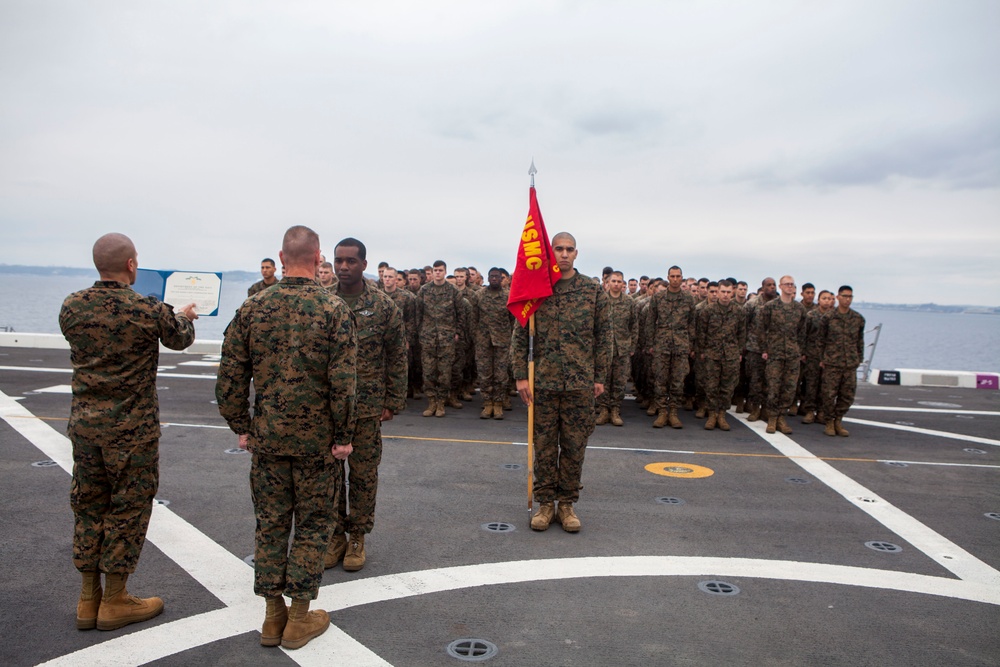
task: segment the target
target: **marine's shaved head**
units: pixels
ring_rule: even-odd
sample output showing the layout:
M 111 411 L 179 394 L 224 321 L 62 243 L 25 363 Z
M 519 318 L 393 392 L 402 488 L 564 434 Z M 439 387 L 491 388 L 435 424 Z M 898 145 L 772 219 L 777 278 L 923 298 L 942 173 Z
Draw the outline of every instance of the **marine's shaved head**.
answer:
M 301 225 L 296 225 L 288 229 L 283 237 L 282 248 L 283 260 L 288 265 L 307 265 L 311 266 L 316 254 L 320 248 L 320 243 L 318 234 L 309 228 Z
M 577 244 L 575 237 L 571 234 L 567 232 L 559 232 L 553 237 L 551 241 L 553 245 L 560 239 L 567 238 L 575 248 Z
M 97 240 L 93 247 L 93 262 L 101 277 L 112 274 L 120 274 L 128 271 L 128 260 L 137 258 L 137 253 L 133 243 L 129 237 L 119 233 L 110 233 L 104 235 Z

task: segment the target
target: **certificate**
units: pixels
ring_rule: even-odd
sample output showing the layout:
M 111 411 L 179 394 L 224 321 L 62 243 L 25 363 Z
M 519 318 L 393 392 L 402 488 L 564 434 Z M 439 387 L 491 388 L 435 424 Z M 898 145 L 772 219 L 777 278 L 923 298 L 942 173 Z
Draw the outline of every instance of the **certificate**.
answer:
M 181 307 L 193 302 L 197 313 L 200 317 L 218 315 L 218 311 L 221 293 L 222 273 L 204 272 L 164 271 L 145 269 L 138 269 L 134 290 L 146 296 L 154 296 L 176 308 Z

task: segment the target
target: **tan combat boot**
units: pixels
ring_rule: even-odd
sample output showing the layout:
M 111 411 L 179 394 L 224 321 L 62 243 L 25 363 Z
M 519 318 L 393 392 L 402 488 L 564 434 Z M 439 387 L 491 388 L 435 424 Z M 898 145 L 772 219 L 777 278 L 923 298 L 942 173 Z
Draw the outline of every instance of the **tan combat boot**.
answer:
M 531 529 L 537 531 L 543 531 L 547 530 L 553 518 L 555 511 L 554 502 L 541 502 L 537 513 L 532 516 L 530 524 Z
M 282 596 L 266 598 L 266 606 L 265 619 L 261 631 L 261 637 L 260 642 L 262 646 L 279 646 L 282 640 L 282 636 L 288 619 L 288 610 Z
M 731 428 L 726 419 L 726 410 L 719 410 L 717 416 L 717 424 L 718 428 L 724 431 L 729 431 Z
M 512 407 L 509 395 L 503 397 L 502 405 L 503 409 L 507 411 L 511 411 Z
M 281 639 L 281 647 L 288 649 L 299 649 L 312 639 L 321 635 L 331 626 L 328 613 L 323 610 L 317 610 L 309 611 L 310 601 L 294 599 L 288 612 L 287 621 Z
M 774 434 L 776 432 L 777 424 L 777 417 L 769 417 L 767 421 L 766 433 L 770 434 Z
M 736 414 L 744 413 L 746 404 L 745 398 L 738 398 L 735 404 L 735 410 Z
M 776 425 L 778 429 L 782 433 L 786 435 L 792 434 L 792 429 L 787 423 L 784 416 L 778 416 L 777 419 Z
M 694 401 L 693 397 L 686 397 L 684 400 L 683 407 L 685 410 L 690 411 L 694 409 Z
M 841 418 L 836 418 L 834 421 L 834 426 L 836 435 L 844 437 L 849 437 L 849 431 L 843 427 Z
M 802 420 L 802 424 L 806 424 L 806 425 L 814 423 L 816 420 L 816 415 L 814 411 L 808 410 Z
M 432 398 L 428 399 L 428 407 L 421 413 L 425 417 L 430 417 L 434 416 L 436 409 L 436 400 Z
M 359 533 L 351 536 L 348 540 L 346 550 L 343 560 L 343 570 L 351 572 L 358 571 L 362 569 L 366 561 L 365 542 L 365 533 Z
M 604 425 L 608 423 L 609 419 L 609 410 L 605 407 L 600 407 L 595 421 L 595 425 Z
M 749 414 L 747 418 L 747 422 L 754 422 L 760 419 L 761 406 L 755 404 L 749 407 Z
M 83 571 L 82 576 L 82 586 L 77 608 L 77 618 L 76 622 L 78 630 L 88 630 L 95 629 L 103 592 L 101 586 L 101 575 L 99 571 Z
M 683 424 L 679 419 L 677 409 L 676 407 L 671 407 L 668 413 L 668 421 L 670 426 L 675 429 L 683 429 Z
M 717 424 L 718 416 L 716 411 L 712 411 L 708 414 L 708 418 L 704 426 L 705 430 L 714 430 Z
M 146 621 L 160 614 L 163 610 L 163 601 L 158 597 L 153 597 L 142 599 L 129 594 L 126 589 L 128 574 L 105 574 L 105 581 L 106 586 L 100 604 L 96 624 L 97 629 L 104 631 L 116 629 L 132 623 Z
M 581 527 L 581 523 L 573 509 L 573 504 L 569 502 L 561 501 L 558 504 L 558 508 L 556 516 L 556 520 L 562 525 L 564 531 L 572 533 L 578 532 Z
M 825 435 L 834 437 L 837 435 L 835 425 L 835 421 L 832 419 L 826 421 L 824 432 Z
M 447 398 L 444 402 L 445 406 L 457 409 L 461 409 L 465 406 L 459 400 L 457 396 L 454 392 L 449 393 Z
M 651 401 L 646 411 L 647 416 L 653 416 L 658 414 L 659 410 L 655 403 L 655 401 Z
M 619 427 L 623 426 L 624 424 L 620 414 L 620 408 L 616 407 L 611 409 L 610 422 L 611 420 L 612 425 Z
M 695 413 L 695 417 L 698 419 L 706 418 L 707 414 L 706 408 L 703 405 L 699 404 Z
M 347 547 L 347 534 L 335 534 L 332 539 L 329 545 L 326 553 L 324 557 L 324 569 L 329 569 L 335 567 L 343 557 Z
M 445 405 L 444 400 L 438 398 L 435 402 L 435 409 L 434 413 L 433 413 L 435 417 L 445 417 Z
M 480 414 L 480 419 L 488 419 L 492 418 L 494 411 L 494 406 L 493 402 L 489 401 L 484 401 L 483 406 L 482 412 Z
M 493 415 L 492 415 L 495 420 L 504 420 L 504 409 L 503 402 L 495 402 L 493 405 Z
M 658 411 L 657 418 L 652 425 L 655 428 L 662 428 L 667 425 L 668 421 L 668 411 L 664 409 Z

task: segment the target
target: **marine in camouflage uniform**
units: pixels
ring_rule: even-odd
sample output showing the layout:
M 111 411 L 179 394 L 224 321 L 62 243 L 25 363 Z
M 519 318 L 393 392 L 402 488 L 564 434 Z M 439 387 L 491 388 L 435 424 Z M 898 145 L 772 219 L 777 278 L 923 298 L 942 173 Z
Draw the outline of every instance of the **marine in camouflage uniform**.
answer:
M 612 326 L 612 350 L 608 376 L 605 382 L 605 391 L 597 398 L 598 414 L 595 424 L 602 425 L 609 421 L 616 426 L 622 426 L 623 422 L 620 413 L 630 372 L 631 361 L 637 345 L 638 331 L 635 301 L 624 293 L 624 281 L 621 272 L 612 272 L 609 282 L 608 300 Z
M 319 262 L 319 237 L 306 227 L 296 226 L 285 232 L 281 258 L 287 270 L 278 285 L 245 300 L 226 329 L 215 396 L 222 416 L 240 439 L 240 445 L 252 452 L 250 479 L 256 522 L 254 576 L 254 593 L 267 598 L 267 613 L 261 637 L 262 644 L 297 648 L 330 626 L 325 610 L 308 611 L 309 600 L 316 599 L 324 567 L 324 557 L 333 528 L 341 474 L 335 459 L 349 456 L 356 425 L 356 334 L 352 314 L 344 302 L 318 285 L 312 277 Z M 255 392 L 252 419 L 249 401 L 251 381 Z M 293 598 L 292 610 L 286 611 L 282 596 Z
M 823 289 L 818 298 L 818 307 L 807 312 L 806 321 L 806 337 L 805 352 L 806 360 L 803 362 L 800 381 L 801 407 L 800 412 L 804 414 L 803 424 L 813 423 L 817 417 L 816 412 L 819 405 L 819 397 L 821 378 L 822 374 L 819 335 L 820 337 L 822 317 L 831 312 L 833 304 L 833 294 Z M 818 421 L 825 423 L 825 418 Z
M 717 425 L 724 430 L 731 430 L 724 416 L 731 403 L 732 396 L 739 378 L 740 361 L 746 338 L 746 321 L 741 307 L 732 300 L 732 284 L 728 281 L 720 281 L 718 301 L 706 306 L 699 311 L 696 344 L 702 370 L 701 376 L 705 391 L 707 418 L 705 429 L 712 430 Z
M 252 296 L 269 287 L 275 285 L 278 281 L 274 276 L 276 269 L 274 259 L 266 258 L 261 261 L 260 271 L 263 279 L 251 285 L 247 292 L 248 297 Z
M 692 371 L 689 377 L 693 385 L 693 395 L 697 410 L 695 416 L 700 419 L 706 417 L 707 411 L 707 401 L 704 380 L 705 369 L 703 367 L 703 358 L 699 355 L 700 349 L 697 344 L 698 336 L 697 330 L 700 320 L 700 314 L 706 307 L 718 302 L 719 285 L 718 281 L 710 281 L 707 285 L 707 291 L 706 298 L 695 306 L 695 327 L 696 331 L 692 346 L 694 353 L 694 362 L 692 366 Z
M 367 268 L 366 249 L 362 242 L 348 237 L 335 246 L 335 264 L 339 281 L 337 295 L 343 299 L 353 313 L 357 334 L 357 423 L 352 441 L 353 449 L 348 459 L 349 473 L 344 475 L 344 461 L 336 461 L 341 470 L 336 523 L 332 540 L 325 561 L 325 568 L 334 567 L 343 557 L 343 568 L 348 571 L 362 570 L 366 560 L 365 536 L 373 530 L 378 483 L 378 469 L 382 453 L 381 422 L 391 420 L 396 411 L 404 409 L 407 377 L 405 332 L 401 314 L 390 297 L 363 279 L 363 270 Z
M 479 384 L 483 399 L 483 407 L 480 418 L 504 419 L 503 403 L 507 393 L 510 362 L 510 348 L 512 328 L 515 321 L 507 306 L 509 291 L 502 287 L 502 275 L 496 268 L 488 272 L 488 287 L 476 291 L 473 303 L 473 328 L 475 336 L 477 365 L 479 373 Z
M 554 517 L 568 533 L 580 530 L 580 522 L 572 506 L 578 500 L 587 440 L 595 427 L 593 415 L 595 397 L 603 391 L 603 382 L 607 375 L 612 342 L 610 311 L 605 291 L 594 280 L 577 272 L 573 267 L 577 254 L 573 237 L 565 232 L 554 236 L 551 244 L 563 277 L 553 287 L 553 294 L 544 301 L 535 314 L 536 332 L 534 340 L 535 373 L 533 391 L 528 385 L 528 328 L 514 326 L 511 349 L 513 372 L 522 401 L 534 405 L 535 446 L 533 498 L 541 504 L 531 523 L 532 530 L 546 530 Z
M 831 435 L 849 436 L 848 431 L 842 426 L 842 419 L 855 400 L 858 367 L 864 359 L 864 338 L 865 318 L 850 307 L 853 299 L 853 290 L 848 286 L 841 286 L 837 296 L 838 306 L 821 320 L 820 345 L 823 372 L 821 390 L 822 411 L 827 419 L 824 434 Z
M 683 428 L 676 412 L 684 397 L 684 382 L 690 367 L 690 357 L 695 333 L 694 302 L 690 294 L 681 290 L 682 273 L 680 267 L 671 267 L 668 272 L 668 288 L 652 297 L 650 302 L 646 333 L 646 339 L 652 343 L 650 352 L 653 356 L 655 405 L 657 416 L 654 427 L 661 428 L 669 423 L 674 428 Z
M 472 306 L 470 300 L 473 296 L 472 291 L 466 288 L 459 289 L 465 321 L 467 325 L 458 331 L 459 336 L 455 346 L 455 359 L 452 365 L 451 380 L 451 390 L 445 400 L 445 406 L 461 409 L 464 407 L 459 399 L 465 394 L 469 381 L 469 375 L 470 361 L 473 368 L 475 359 L 475 344 L 470 325 L 472 318 Z M 469 395 L 467 400 L 472 400 Z
M 756 322 L 758 340 L 766 363 L 768 425 L 766 431 L 773 434 L 777 428 L 787 435 L 793 432 L 783 417 L 793 402 L 798 381 L 799 370 L 805 344 L 805 310 L 801 303 L 794 300 L 795 289 L 794 280 L 791 276 L 784 276 L 779 283 L 781 297 L 768 303 L 761 309 Z
M 408 290 L 397 285 L 386 285 L 385 292 L 393 301 L 399 310 L 403 319 L 407 349 L 408 379 L 408 388 L 407 395 L 411 397 L 414 386 L 419 388 L 420 384 L 419 380 L 414 381 L 415 352 L 417 348 L 416 305 L 415 296 Z
M 433 269 L 434 279 L 420 287 L 417 297 L 417 324 L 422 361 L 424 390 L 430 402 L 424 416 L 445 416 L 445 402 L 451 390 L 452 367 L 456 358 L 456 345 L 459 334 L 467 325 L 462 296 L 456 288 L 445 281 L 446 265 L 438 259 Z
M 160 431 L 156 378 L 160 342 L 169 349 L 182 350 L 194 342 L 193 303 L 174 313 L 171 306 L 132 290 L 137 268 L 136 251 L 128 237 L 110 233 L 96 241 L 92 254 L 101 279 L 89 288 L 67 296 L 59 314 L 60 328 L 69 344 L 73 369 L 71 410 L 68 426 L 74 461 L 70 498 L 74 516 L 73 561 L 84 580 L 77 612 L 77 628 L 108 630 L 156 616 L 164 607 L 161 598 L 137 599 L 127 594 L 124 583 L 136 567 L 144 543 L 158 481 L 158 442 Z M 106 573 L 105 588 L 101 588 L 100 573 Z
M 776 298 L 776 282 L 773 278 L 767 277 L 762 282 L 761 287 L 756 298 L 747 302 L 744 307 L 747 335 L 746 352 L 744 356 L 747 379 L 747 406 L 748 416 L 747 421 L 752 422 L 756 421 L 766 414 L 767 382 L 765 370 L 766 364 L 762 357 L 762 346 L 758 339 L 757 319 L 762 307 Z

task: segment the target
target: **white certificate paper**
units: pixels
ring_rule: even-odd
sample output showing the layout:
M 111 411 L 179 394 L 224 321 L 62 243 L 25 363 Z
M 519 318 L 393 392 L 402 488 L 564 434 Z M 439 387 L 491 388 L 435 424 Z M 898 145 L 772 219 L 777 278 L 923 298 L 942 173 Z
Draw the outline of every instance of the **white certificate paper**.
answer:
M 185 272 L 175 271 L 166 276 L 162 300 L 178 309 L 194 301 L 196 312 L 200 315 L 216 315 L 219 307 L 221 291 L 221 274 L 206 272 Z

